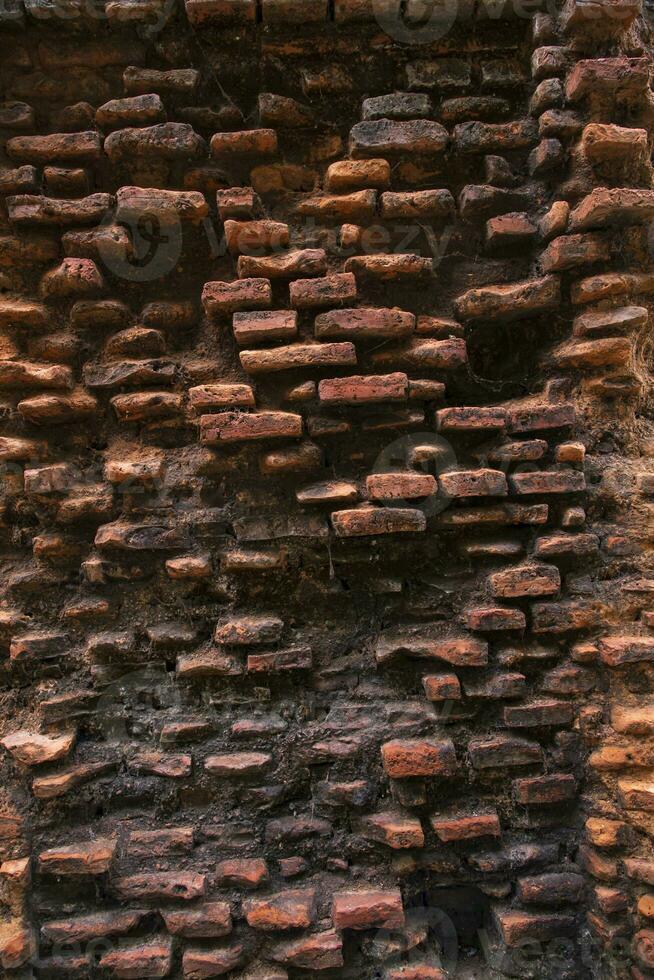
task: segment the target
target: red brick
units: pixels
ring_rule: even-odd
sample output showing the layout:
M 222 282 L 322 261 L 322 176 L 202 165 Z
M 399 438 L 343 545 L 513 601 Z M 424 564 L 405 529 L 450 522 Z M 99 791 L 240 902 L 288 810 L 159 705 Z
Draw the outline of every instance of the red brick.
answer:
M 302 436 L 302 419 L 299 415 L 276 411 L 265 411 L 254 413 L 225 412 L 215 415 L 201 416 L 201 442 L 206 445 L 214 445 L 239 442 L 256 441 L 274 438 L 290 438 Z
M 411 848 L 415 847 L 420 848 L 424 846 L 424 835 L 420 820 L 414 817 L 393 812 L 383 812 L 363 817 L 358 820 L 355 829 L 365 838 L 384 844 L 393 849 Z
M 260 899 L 248 899 L 243 904 L 243 909 L 248 925 L 257 930 L 268 931 L 286 930 L 297 928 L 305 928 L 311 925 L 315 919 L 315 910 L 316 894 L 314 890 L 288 890 Z
M 315 368 L 328 368 L 352 366 L 357 365 L 357 355 L 353 344 L 348 342 L 341 343 L 325 343 L 305 344 L 301 343 L 265 350 L 243 351 L 240 355 L 241 365 L 247 373 L 253 375 L 271 373 L 282 371 Z
M 111 866 L 114 857 L 116 846 L 114 841 L 97 839 L 89 843 L 83 843 L 42 851 L 39 856 L 39 867 L 42 872 L 57 875 L 98 875 L 107 872 Z
M 277 153 L 277 135 L 274 129 L 254 129 L 249 131 L 233 132 L 223 132 L 214 134 L 211 140 L 211 154 L 218 159 L 242 155 L 250 155 L 257 156 Z
M 297 315 L 295 311 L 276 310 L 274 311 L 240 312 L 233 313 L 233 330 L 236 341 L 240 346 L 257 343 L 293 339 L 297 333 Z
M 274 960 L 295 968 L 318 971 L 341 968 L 344 964 L 342 948 L 343 944 L 341 936 L 335 930 L 330 930 L 303 937 L 274 947 L 270 954 Z
M 505 412 L 502 408 L 468 407 L 462 408 L 457 407 L 437 410 L 436 417 L 438 431 L 449 432 L 494 432 L 501 431 L 505 425 Z
M 519 705 L 505 706 L 504 711 L 504 721 L 507 727 L 534 727 L 568 725 L 572 722 L 574 715 L 574 706 L 565 702 L 545 699 Z
M 426 528 L 426 520 L 422 511 L 406 508 L 362 507 L 357 509 L 332 512 L 331 519 L 336 534 L 340 537 L 361 536 L 410 532 L 423 532 Z
M 245 952 L 242 945 L 238 944 L 217 949 L 187 947 L 183 952 L 182 961 L 182 971 L 184 980 L 204 980 L 229 973 L 243 965 L 245 961 Z
M 391 473 L 378 473 L 370 475 L 366 478 L 366 486 L 369 499 L 379 501 L 398 499 L 410 499 L 421 498 L 436 493 L 437 489 L 437 481 L 432 475 L 415 472 L 393 472 Z
M 391 178 L 391 171 L 390 164 L 385 159 L 373 159 L 359 160 L 344 160 L 335 162 L 329 165 L 325 177 L 325 189 L 331 192 L 344 192 L 369 188 L 382 190 L 389 186 Z
M 511 598 L 549 596 L 557 594 L 560 588 L 561 582 L 558 569 L 553 566 L 532 564 L 514 567 L 491 575 L 490 580 L 492 594 L 499 598 Z
M 172 966 L 172 942 L 161 939 L 128 948 L 110 950 L 101 957 L 99 966 L 121 980 L 141 980 L 141 978 L 161 978 L 169 976 Z
M 382 747 L 382 757 L 385 771 L 389 777 L 396 779 L 417 776 L 453 775 L 457 766 L 453 743 L 449 739 L 440 741 L 396 740 L 385 743 Z
M 357 292 L 356 280 L 352 273 L 338 273 L 324 277 L 315 279 L 301 279 L 291 282 L 289 286 L 291 305 L 298 309 L 309 309 L 353 302 L 356 298 Z
M 501 831 L 499 820 L 496 812 L 469 815 L 463 814 L 450 817 L 432 816 L 430 820 L 431 826 L 439 840 L 446 843 L 451 842 L 470 840 L 482 837 L 500 837 Z
M 528 494 L 562 494 L 582 492 L 586 486 L 583 473 L 572 470 L 559 470 L 557 471 L 538 471 L 517 473 L 509 477 L 511 487 L 514 492 L 521 495 Z
M 376 157 L 408 152 L 428 156 L 441 154 L 450 139 L 444 127 L 437 123 L 420 119 L 405 121 L 397 121 L 386 119 L 356 123 L 350 132 L 350 155 L 354 158 Z
M 239 887 L 256 888 L 269 880 L 268 866 L 262 858 L 240 859 L 229 859 L 219 862 L 216 868 L 217 880 L 223 885 L 235 885 Z
M 506 477 L 501 471 L 486 469 L 477 470 L 455 470 L 439 474 L 439 486 L 446 495 L 457 498 L 464 497 L 493 496 L 505 496 L 507 492 Z
M 558 308 L 560 301 L 560 282 L 554 275 L 543 278 L 505 285 L 489 286 L 470 289 L 455 302 L 456 313 L 462 320 L 478 320 L 511 322 L 516 320 L 538 316 Z
M 334 894 L 332 912 L 334 926 L 339 930 L 347 929 L 362 930 L 371 928 L 392 929 L 403 929 L 405 918 L 400 890 L 376 891 L 370 890 L 362 891 L 339 891 Z
M 265 309 L 272 305 L 272 291 L 269 279 L 260 278 L 256 279 L 243 278 L 232 282 L 205 282 L 202 293 L 202 302 L 207 315 L 212 316 L 231 313 L 244 310 Z
M 221 901 L 214 901 L 205 903 L 192 909 L 184 909 L 176 910 L 166 909 L 161 911 L 167 931 L 173 935 L 178 935 L 187 938 L 219 938 L 228 935 L 232 930 L 232 921 L 229 903 Z
M 308 276 L 323 276 L 326 271 L 326 255 L 323 249 L 303 249 L 284 252 L 267 256 L 241 255 L 237 263 L 238 278 L 259 277 L 278 280 L 285 280 Z
M 320 382 L 318 388 L 320 402 L 327 405 L 348 405 L 394 401 L 406 401 L 408 393 L 408 378 L 403 372 L 388 375 L 380 376 L 367 375 L 328 379 Z
M 395 309 L 373 308 L 356 308 L 335 310 L 320 314 L 315 321 L 315 336 L 320 339 L 354 339 L 403 337 L 411 334 L 415 326 L 415 315 Z
M 565 774 L 555 774 L 547 776 L 540 776 L 524 779 L 518 779 L 513 781 L 513 790 L 518 803 L 526 805 L 538 805 L 563 803 L 573 800 L 577 794 L 577 785 L 573 775 Z

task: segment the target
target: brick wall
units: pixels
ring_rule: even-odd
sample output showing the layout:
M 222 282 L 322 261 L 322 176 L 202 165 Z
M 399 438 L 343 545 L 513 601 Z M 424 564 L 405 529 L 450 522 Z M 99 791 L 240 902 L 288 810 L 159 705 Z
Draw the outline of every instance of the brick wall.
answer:
M 415 980 L 654 977 L 654 728 L 653 417 L 649 309 L 654 292 L 650 19 L 633 0 L 567 0 L 560 10 L 470 0 L 436 7 L 408 0 L 14 0 L 0 10 L 0 378 L 1 584 L 0 964 L 7 978 L 185 978 Z

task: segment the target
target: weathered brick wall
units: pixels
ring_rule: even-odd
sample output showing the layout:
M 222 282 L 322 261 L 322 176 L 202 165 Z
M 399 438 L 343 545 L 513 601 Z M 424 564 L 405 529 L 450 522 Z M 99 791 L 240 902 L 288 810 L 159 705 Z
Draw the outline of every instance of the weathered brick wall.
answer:
M 560 11 L 467 1 L 434 9 L 408 0 L 62 0 L 17 0 L 1 10 L 0 363 L 2 522 L 0 876 L 0 963 L 7 978 L 311 978 L 411 979 L 654 977 L 654 710 L 651 499 L 654 487 L 649 310 L 652 294 L 651 48 L 648 15 L 632 0 L 568 0 Z

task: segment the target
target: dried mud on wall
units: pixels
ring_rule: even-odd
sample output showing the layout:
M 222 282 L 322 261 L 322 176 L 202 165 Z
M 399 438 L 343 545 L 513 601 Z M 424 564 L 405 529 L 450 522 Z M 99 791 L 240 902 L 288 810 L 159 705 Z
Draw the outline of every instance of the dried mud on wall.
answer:
M 472 0 L 420 17 L 415 0 L 145 0 L 17 0 L 0 11 L 0 370 L 1 598 L 0 965 L 6 978 L 184 978 L 419 980 L 527 978 L 641 980 L 654 976 L 654 585 L 650 540 L 654 481 L 649 308 L 654 294 L 651 132 L 654 115 L 649 15 L 632 0 L 573 0 L 537 13 Z

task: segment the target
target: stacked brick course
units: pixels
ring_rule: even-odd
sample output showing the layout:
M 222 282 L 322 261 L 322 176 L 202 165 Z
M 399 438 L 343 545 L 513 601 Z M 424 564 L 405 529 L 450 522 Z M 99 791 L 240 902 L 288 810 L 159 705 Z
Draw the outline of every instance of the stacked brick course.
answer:
M 654 977 L 654 621 L 651 531 L 654 437 L 650 371 L 653 67 L 649 17 L 633 0 L 572 0 L 545 13 L 473 2 L 425 19 L 411 0 L 109 0 L 19 0 L 2 11 L 0 278 L 2 765 L 0 800 L 0 963 L 6 977 L 291 980 L 312 976 L 431 980 L 516 977 Z

